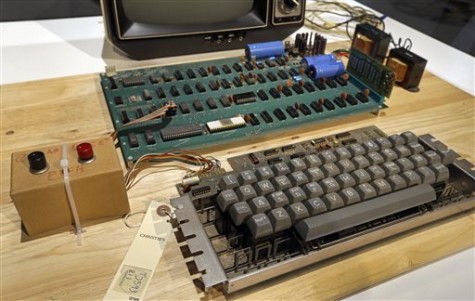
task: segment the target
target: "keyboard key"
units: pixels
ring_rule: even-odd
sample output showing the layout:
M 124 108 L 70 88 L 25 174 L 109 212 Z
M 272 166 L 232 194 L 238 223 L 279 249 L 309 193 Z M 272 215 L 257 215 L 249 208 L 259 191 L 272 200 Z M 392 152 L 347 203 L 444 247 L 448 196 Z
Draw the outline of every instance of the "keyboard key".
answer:
M 307 176 L 310 181 L 318 182 L 319 181 L 326 177 L 325 176 L 322 170 L 318 167 L 314 167 L 310 168 L 303 172 L 307 175 Z
M 420 154 L 416 154 L 409 157 L 409 160 L 413 163 L 416 168 L 424 166 L 426 166 L 428 163 L 426 158 Z
M 238 176 L 238 180 L 240 184 L 240 185 L 251 184 L 255 183 L 258 181 L 256 176 L 252 170 L 244 170 L 246 171 L 242 171 Z
M 427 184 L 434 184 L 436 181 L 436 176 L 434 172 L 428 167 L 427 166 L 423 166 L 416 169 L 415 172 L 420 176 L 422 183 Z
M 304 161 L 306 164 L 306 165 L 308 168 L 321 166 L 322 164 L 321 160 L 320 159 L 317 155 L 313 154 L 312 154 L 305 156 Z
M 269 194 L 275 191 L 274 187 L 270 181 L 268 180 L 264 180 L 257 182 L 254 186 L 256 193 L 261 196 Z
M 228 211 L 231 218 L 233 222 L 236 226 L 239 226 L 243 224 L 252 214 L 251 208 L 249 206 L 246 202 L 238 202 L 231 205 Z
M 277 191 L 272 193 L 267 197 L 267 199 L 272 208 L 278 208 L 286 206 L 290 203 L 286 195 L 281 191 Z
M 387 182 L 390 184 L 393 191 L 399 190 L 407 187 L 406 181 L 399 175 L 392 175 L 387 178 Z
M 408 149 L 411 151 L 411 154 L 418 154 L 424 152 L 424 147 L 420 144 L 416 142 L 417 143 L 411 143 L 407 145 Z
M 263 166 L 258 168 L 257 167 L 256 174 L 257 177 L 259 181 L 269 179 L 275 176 L 270 166 Z
M 319 197 L 320 196 L 324 194 L 323 189 L 318 183 L 314 182 L 311 182 L 304 185 L 303 188 L 304 191 L 309 198 Z
M 387 181 L 383 179 L 377 179 L 372 182 L 373 187 L 374 187 L 377 194 L 377 195 L 381 195 L 392 192 L 391 191 L 391 187 Z
M 244 185 L 242 186 L 241 186 L 236 189 L 236 193 L 240 201 L 246 201 L 253 198 L 257 196 L 257 195 L 254 189 L 251 185 Z
M 405 142 L 403 138 L 399 135 L 397 134 L 396 134 L 389 136 L 388 139 L 391 143 L 393 147 L 396 147 L 398 145 L 403 145 Z
M 349 150 L 352 155 L 352 156 L 356 156 L 363 155 L 367 152 L 365 150 L 360 143 L 354 143 L 349 145 Z
M 278 176 L 272 179 L 271 182 L 274 186 L 276 190 L 284 190 L 289 188 L 293 186 L 292 185 L 289 179 L 284 175 L 280 175 L 282 176 Z
M 307 242 L 360 225 L 375 219 L 384 217 L 409 208 L 433 201 L 436 197 L 434 189 L 429 185 L 419 185 L 390 194 L 381 196 L 367 202 L 363 202 L 337 210 L 310 217 L 298 222 L 295 228 L 300 237 Z
M 310 216 L 312 216 L 323 213 L 327 211 L 328 211 L 325 204 L 320 198 L 316 197 L 317 198 L 312 198 L 305 201 L 304 203 L 308 211 Z
M 275 208 L 277 209 L 273 209 L 268 213 L 268 217 L 271 223 L 275 233 L 291 228 L 292 224 L 292 222 L 288 212 L 285 209 L 281 208 Z
M 338 161 L 336 164 L 342 173 L 349 173 L 355 170 L 356 170 L 356 168 L 354 164 L 348 159 L 345 159 Z
M 412 170 L 410 171 L 406 171 L 401 174 L 401 177 L 406 181 L 407 185 L 407 186 L 411 186 L 421 184 L 422 182 L 422 181 L 419 175 L 413 171 Z
M 362 143 L 363 148 L 365 149 L 366 153 L 375 152 L 377 152 L 379 150 L 379 146 L 378 145 L 375 141 L 370 140 Z
M 306 165 L 304 161 L 300 158 L 295 158 L 290 160 L 289 165 L 290 169 L 292 172 L 299 171 L 306 169 Z
M 337 161 L 337 158 L 334 153 L 330 150 L 325 150 L 318 155 L 322 162 L 323 163 L 333 163 Z
M 400 159 L 395 160 L 396 166 L 397 164 L 401 171 L 405 171 L 414 169 L 414 165 L 409 159 L 405 158 L 400 158 Z
M 440 155 L 438 154 L 434 151 L 430 150 L 431 151 L 427 151 L 422 154 L 425 157 L 429 164 L 441 163 L 442 160 L 441 159 Z
M 325 195 L 324 195 L 322 199 L 326 206 L 329 210 L 332 210 L 343 207 L 344 206 L 344 202 L 340 195 L 334 192 L 333 192 Z
M 375 142 L 379 147 L 380 151 L 381 150 L 387 149 L 392 147 L 392 144 L 387 138 L 383 137 L 378 137 Z
M 351 160 L 354 164 L 357 170 L 358 169 L 364 169 L 369 166 L 370 166 L 370 164 L 369 160 L 365 158 L 365 157 L 361 155 L 358 155 L 351 159 Z
M 374 188 L 368 183 L 364 183 L 359 185 L 354 189 L 358 192 L 362 200 L 365 200 L 375 197 L 377 194 Z
M 264 213 L 260 213 L 250 217 L 247 221 L 246 224 L 251 234 L 254 239 L 258 239 L 264 237 L 272 235 L 274 233 L 272 225 L 268 217 Z
M 327 193 L 338 191 L 340 188 L 339 184 L 338 183 L 334 178 L 324 178 L 320 183 L 321 187 L 322 187 L 324 192 Z
M 370 176 L 373 180 L 381 178 L 384 178 L 386 175 L 384 171 L 380 166 L 376 165 L 369 166 L 366 170 Z
M 304 204 L 300 202 L 297 202 L 290 205 L 286 208 L 292 222 L 292 224 L 295 224 L 299 221 L 305 218 L 309 217 L 309 213 L 307 209 L 304 205 Z
M 356 181 L 355 180 L 350 174 L 346 173 L 341 173 L 343 174 L 340 174 L 335 178 L 341 188 L 345 188 L 354 186 L 356 185 Z
M 430 166 L 429 166 L 435 174 L 436 176 L 436 182 L 444 182 L 448 180 L 450 175 L 449 170 L 448 168 L 440 163 L 436 163 Z
M 342 189 L 339 193 L 345 204 L 346 205 L 348 205 L 362 201 L 359 195 L 356 191 L 356 190 L 350 187 L 351 188 L 346 188 Z
M 365 183 L 371 181 L 371 177 L 370 176 L 365 170 L 361 169 L 357 170 L 356 170 L 351 173 L 352 177 L 355 179 L 357 184 Z
M 406 131 L 406 132 L 401 133 L 401 136 L 404 140 L 405 144 L 413 143 L 417 143 L 418 142 L 418 138 L 417 137 L 414 133 L 410 131 Z
M 224 175 L 220 180 L 218 184 L 220 190 L 225 190 L 234 188 L 239 187 L 239 184 L 237 179 L 235 175 L 231 174 L 227 175 Z
M 391 149 L 385 149 L 381 151 L 381 155 L 384 159 L 386 161 L 393 161 L 397 159 L 398 159 L 398 157 L 396 153 Z
M 291 174 L 290 174 L 289 178 L 293 186 L 301 186 L 309 182 L 308 178 L 307 177 L 302 171 L 297 171 Z
M 399 158 L 405 157 L 409 157 L 411 155 L 411 151 L 404 145 L 398 145 L 393 149 Z
M 288 165 L 284 162 L 280 162 L 273 165 L 272 170 L 273 170 L 275 175 L 285 175 L 290 173 L 291 171 Z
M 303 191 L 301 187 L 297 186 L 298 187 L 293 187 L 289 189 L 286 191 L 286 195 L 289 200 L 290 203 L 293 203 L 302 201 L 306 199 L 306 195 L 304 191 Z
M 231 205 L 238 202 L 239 200 L 234 190 L 229 189 L 221 192 L 220 193 L 217 198 L 217 203 L 222 212 L 226 212 Z
M 333 177 L 339 174 L 340 172 L 339 168 L 333 163 L 325 163 L 321 168 L 326 177 Z
M 370 165 L 378 165 L 384 162 L 385 160 L 379 153 L 375 152 L 371 152 L 367 154 L 366 157 L 370 163 Z
M 443 150 L 445 151 L 440 151 L 439 154 L 441 156 L 442 164 L 447 165 L 449 165 L 453 163 L 458 156 L 459 155 L 452 150 Z
M 345 147 L 339 147 L 335 149 L 335 154 L 338 160 L 348 159 L 351 158 L 351 154 L 347 148 Z
M 397 174 L 401 172 L 401 170 L 398 165 L 391 161 L 381 164 L 381 167 L 384 171 L 387 176 L 394 175 L 392 174 Z
M 259 196 L 255 198 L 254 198 L 249 201 L 249 207 L 250 207 L 253 214 L 264 213 L 271 210 L 271 206 L 268 201 L 264 196 Z

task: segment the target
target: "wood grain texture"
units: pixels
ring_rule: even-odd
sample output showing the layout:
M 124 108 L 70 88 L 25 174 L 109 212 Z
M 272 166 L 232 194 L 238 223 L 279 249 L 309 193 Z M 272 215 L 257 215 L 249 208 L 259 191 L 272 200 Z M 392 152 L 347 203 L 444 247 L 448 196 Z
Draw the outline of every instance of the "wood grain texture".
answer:
M 102 93 L 97 74 L 7 85 L 1 87 L 1 211 L 2 300 L 30 299 L 43 300 L 83 300 L 102 299 L 137 230 L 127 228 L 120 219 L 85 228 L 84 246 L 77 248 L 73 234 L 63 233 L 27 242 L 21 242 L 20 219 L 9 197 L 10 177 L 10 157 L 12 152 L 36 146 L 56 144 L 68 141 L 85 140 L 107 134 L 113 130 Z M 205 294 L 195 287 L 174 236 L 172 235 L 146 294 L 146 299 L 194 300 L 218 299 L 260 299 L 264 300 L 286 299 L 315 299 L 327 300 L 341 298 L 465 249 L 474 245 L 474 214 L 465 214 L 403 234 L 307 268 L 275 279 L 227 297 L 216 291 Z M 389 108 L 380 112 L 379 116 L 367 115 L 328 122 L 285 132 L 278 136 L 270 136 L 203 150 L 221 160 L 225 168 L 229 169 L 226 158 L 250 151 L 307 139 L 374 124 L 389 134 L 412 130 L 417 134 L 431 133 L 470 161 L 475 161 L 474 98 L 426 72 L 421 83 L 421 93 L 411 93 L 396 87 L 388 103 Z M 184 174 L 180 171 L 149 175 L 128 192 L 132 211 L 145 210 L 151 200 L 166 201 L 178 195 L 174 187 Z

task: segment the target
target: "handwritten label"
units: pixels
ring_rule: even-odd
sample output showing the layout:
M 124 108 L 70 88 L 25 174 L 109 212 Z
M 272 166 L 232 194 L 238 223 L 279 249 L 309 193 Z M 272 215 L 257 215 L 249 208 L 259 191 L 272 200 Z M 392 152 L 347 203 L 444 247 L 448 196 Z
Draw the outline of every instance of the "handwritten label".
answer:
M 119 279 L 116 283 L 114 290 L 120 293 L 125 293 L 132 297 L 136 298 L 140 298 L 148 280 L 152 274 L 152 270 L 126 265 L 124 265 L 122 269 L 121 274 Z

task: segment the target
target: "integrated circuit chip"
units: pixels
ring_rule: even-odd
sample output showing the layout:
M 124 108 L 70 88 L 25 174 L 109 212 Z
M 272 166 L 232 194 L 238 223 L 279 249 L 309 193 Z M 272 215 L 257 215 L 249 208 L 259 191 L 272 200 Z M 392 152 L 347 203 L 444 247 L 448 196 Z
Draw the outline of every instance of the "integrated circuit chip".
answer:
M 243 117 L 231 117 L 233 118 L 229 118 L 207 122 L 207 126 L 208 130 L 212 133 L 238 128 L 246 126 L 246 123 Z
M 122 80 L 124 87 L 128 87 L 135 86 L 144 85 L 145 83 L 145 81 L 143 77 L 139 76 L 131 76 L 133 77 L 129 77 L 125 78 Z
M 256 94 L 253 92 L 244 92 L 246 93 L 235 94 L 232 96 L 234 103 L 239 104 L 243 104 L 252 102 L 256 102 Z
M 188 124 L 186 125 L 168 126 L 163 129 L 160 131 L 161 135 L 163 141 L 168 141 L 195 136 L 202 135 L 203 131 L 202 127 L 198 124 Z

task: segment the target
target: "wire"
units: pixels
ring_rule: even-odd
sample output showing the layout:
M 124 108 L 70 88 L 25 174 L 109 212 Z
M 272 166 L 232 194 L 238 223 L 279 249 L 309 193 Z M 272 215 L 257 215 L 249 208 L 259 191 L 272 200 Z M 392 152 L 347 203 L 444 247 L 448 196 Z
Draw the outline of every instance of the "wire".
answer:
M 152 153 L 141 156 L 129 169 L 125 175 L 124 174 L 126 189 L 128 190 L 134 186 L 139 181 L 144 177 L 137 178 L 138 173 L 143 170 L 150 167 L 143 164 L 148 163 L 152 164 L 152 168 L 157 163 L 175 161 L 175 164 L 166 166 L 162 165 L 160 167 L 162 168 L 151 173 L 155 173 L 173 170 L 182 170 L 186 171 L 186 177 L 201 175 L 202 174 L 221 167 L 220 161 L 213 157 L 204 157 L 199 154 L 189 151 L 181 150 L 176 152 L 158 153 Z M 190 168 L 186 165 L 200 166 L 197 170 Z M 163 169 L 163 167 L 169 167 L 169 169 Z M 185 164 L 184 166 L 177 163 Z
M 350 24 L 367 23 L 379 28 L 384 31 L 385 27 L 384 20 L 385 16 L 380 17 L 360 6 L 351 6 L 345 3 L 334 1 L 319 1 L 315 0 L 310 2 L 307 4 L 306 15 L 306 22 L 308 26 L 321 30 L 328 31 L 341 35 L 345 34 L 352 40 L 352 35 L 350 31 Z M 328 15 L 336 16 L 339 21 L 336 22 L 329 19 Z

